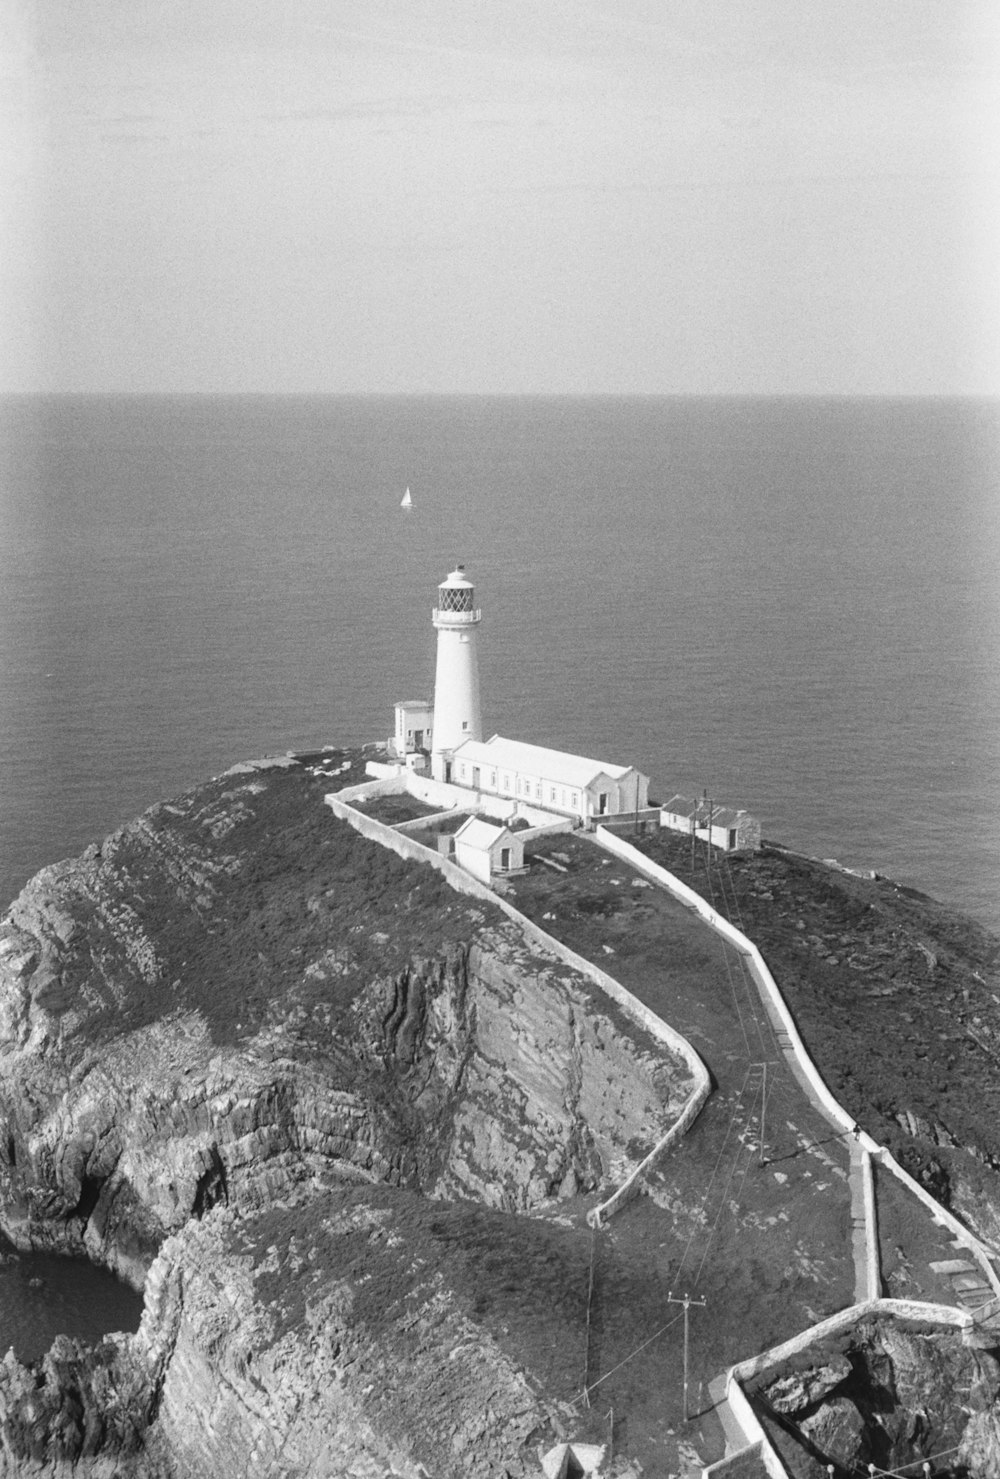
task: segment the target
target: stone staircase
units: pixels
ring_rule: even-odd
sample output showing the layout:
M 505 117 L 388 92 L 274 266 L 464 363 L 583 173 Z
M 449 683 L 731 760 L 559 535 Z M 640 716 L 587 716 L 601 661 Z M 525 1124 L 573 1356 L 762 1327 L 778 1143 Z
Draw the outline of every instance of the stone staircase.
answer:
M 975 1317 L 975 1330 L 978 1337 L 987 1339 L 989 1344 L 1000 1343 L 1000 1302 L 979 1266 L 968 1257 L 968 1251 L 957 1240 L 953 1245 L 962 1256 L 930 1263 L 931 1272 L 949 1279 L 957 1303 Z

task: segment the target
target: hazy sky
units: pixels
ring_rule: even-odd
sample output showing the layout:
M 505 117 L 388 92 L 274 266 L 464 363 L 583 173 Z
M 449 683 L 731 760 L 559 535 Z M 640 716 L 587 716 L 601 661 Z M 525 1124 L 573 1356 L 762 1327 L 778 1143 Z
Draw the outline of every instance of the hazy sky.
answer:
M 3 0 L 0 387 L 10 389 L 650 392 L 1000 393 L 1000 2 L 993 0 L 253 0 Z

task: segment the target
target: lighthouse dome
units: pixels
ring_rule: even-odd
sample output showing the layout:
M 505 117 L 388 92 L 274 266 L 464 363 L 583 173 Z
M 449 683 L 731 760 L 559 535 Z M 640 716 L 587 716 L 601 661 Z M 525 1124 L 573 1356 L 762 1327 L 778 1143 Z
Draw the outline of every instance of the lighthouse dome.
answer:
M 446 578 L 441 584 L 439 588 L 465 588 L 472 589 L 472 583 L 467 579 L 464 565 L 458 565 Z

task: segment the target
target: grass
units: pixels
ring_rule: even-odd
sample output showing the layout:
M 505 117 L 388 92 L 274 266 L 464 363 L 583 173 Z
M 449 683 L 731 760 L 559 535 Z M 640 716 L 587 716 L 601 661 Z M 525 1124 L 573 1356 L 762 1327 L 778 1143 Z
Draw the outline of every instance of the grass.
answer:
M 351 1285 L 357 1342 L 393 1341 L 397 1369 L 405 1369 L 407 1344 L 395 1331 L 431 1275 L 440 1274 L 458 1305 L 549 1393 L 573 1399 L 591 1382 L 593 1407 L 581 1409 L 576 1436 L 599 1435 L 612 1408 L 618 1445 L 653 1471 L 678 1465 L 678 1441 L 692 1441 L 707 1461 L 722 1454 L 722 1434 L 708 1407 L 707 1384 L 721 1369 L 853 1301 L 846 1148 L 800 1094 L 736 956 L 687 910 L 579 837 L 561 835 L 533 844 L 531 871 L 511 883 L 513 902 L 546 930 L 601 966 L 692 1042 L 709 1064 L 716 1091 L 689 1135 L 650 1180 L 648 1189 L 593 1244 L 581 1201 L 561 1205 L 559 1220 L 531 1220 L 439 1203 L 383 1187 L 342 1192 L 342 1208 L 370 1206 L 401 1232 L 399 1246 L 357 1227 L 336 1233 L 328 1201 L 263 1213 L 239 1234 L 260 1264 L 273 1247 L 277 1262 L 258 1271 L 258 1292 L 284 1329 L 299 1328 L 313 1291 L 335 1278 Z M 70 946 L 67 970 L 41 992 L 54 1011 L 90 1003 L 79 1030 L 105 1040 L 182 1008 L 200 1012 L 218 1044 L 235 1044 L 276 1023 L 292 1034 L 302 1064 L 327 1059 L 336 1044 L 350 1041 L 361 994 L 462 951 L 500 912 L 451 891 L 439 874 L 363 839 L 321 804 L 324 792 L 359 779 L 360 763 L 330 779 L 299 767 L 218 779 L 153 812 L 105 846 L 99 866 L 100 906 Z M 996 1013 L 988 1004 L 997 943 L 909 892 L 851 878 L 772 848 L 708 874 L 684 841 L 654 833 L 638 843 L 718 904 L 724 899 L 767 958 L 833 1091 L 879 1139 L 895 1140 L 924 1177 L 949 1174 L 949 1151 L 903 1129 L 902 1109 L 949 1125 L 987 1156 L 1000 1135 L 990 1111 L 996 1092 L 984 1071 L 969 1094 L 947 1068 L 976 1062 L 967 1026 L 988 1043 Z M 691 1313 L 692 1424 L 682 1424 L 680 1292 L 707 1301 Z M 421 1154 L 433 1160 L 435 1128 L 399 1113 L 398 1134 L 418 1136 Z M 391 1074 L 367 1074 L 364 1088 L 377 1108 L 396 1094 Z M 927 1254 L 916 1223 L 907 1234 L 910 1264 Z M 632 1030 L 596 987 L 587 988 L 604 1014 Z M 139 946 L 147 937 L 159 953 L 154 973 Z M 893 1205 L 885 1234 L 892 1238 L 903 1213 Z M 589 1338 L 586 1317 L 592 1253 L 594 1277 Z M 759 1064 L 768 1064 L 766 1120 Z M 542 855 L 558 859 L 561 872 L 537 864 Z
M 145 824 L 126 827 L 104 851 L 99 883 L 104 898 L 128 904 L 119 914 L 112 904 L 79 931 L 61 980 L 42 990 L 39 1001 L 50 1011 L 68 1010 L 83 998 L 92 1004 L 80 1027 L 91 1038 L 104 1039 L 149 1024 L 169 1010 L 198 1010 L 209 1024 L 214 1040 L 223 1045 L 253 1036 L 267 1021 L 296 1015 L 302 1049 L 317 1051 L 343 1027 L 357 994 L 373 978 L 402 970 L 415 957 L 432 956 L 475 934 L 491 911 L 457 896 L 435 872 L 365 840 L 321 803 L 330 782 L 295 768 L 249 777 L 222 777 L 146 815 Z M 136 965 L 137 944 L 143 937 L 155 943 L 157 967 L 153 980 Z M 221 839 L 211 830 L 234 819 Z
M 758 944 L 790 1007 L 812 1057 L 841 1104 L 940 1198 L 948 1202 L 953 1177 L 979 1187 L 985 1178 L 998 1193 L 1000 1163 L 1000 941 L 976 923 L 892 881 L 861 879 L 773 846 L 723 862 L 717 853 L 710 872 L 701 846 L 692 869 L 690 841 L 662 831 L 636 840 L 636 845 L 719 907 Z
M 648 1193 L 613 1219 L 605 1236 L 616 1268 L 633 1274 L 597 1276 L 600 1340 L 593 1364 L 602 1399 L 628 1418 L 632 1453 L 661 1457 L 667 1428 L 683 1432 L 681 1405 L 682 1323 L 670 1292 L 707 1301 L 691 1314 L 690 1358 L 692 1407 L 702 1415 L 685 1432 L 707 1459 L 722 1455 L 722 1434 L 708 1409 L 707 1383 L 729 1364 L 778 1341 L 853 1301 L 853 1281 L 846 1149 L 825 1120 L 810 1107 L 784 1063 L 756 993 L 719 937 L 663 891 L 639 886 L 637 874 L 583 838 L 560 836 L 534 844 L 531 872 L 513 883 L 513 902 L 547 929 L 605 969 L 692 1042 L 711 1068 L 715 1092 L 687 1137 L 650 1178 Z M 769 1063 L 764 1165 L 761 1161 L 760 1073 L 751 1065 Z M 565 872 L 538 866 L 538 854 L 557 855 Z M 627 1359 L 645 1339 L 653 1340 L 640 1359 Z

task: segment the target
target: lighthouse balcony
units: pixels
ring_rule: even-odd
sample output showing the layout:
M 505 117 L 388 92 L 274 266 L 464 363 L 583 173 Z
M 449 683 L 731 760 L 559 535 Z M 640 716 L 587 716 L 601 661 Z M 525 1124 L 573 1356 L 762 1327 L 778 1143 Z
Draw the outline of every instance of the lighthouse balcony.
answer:
M 452 610 L 444 608 L 432 608 L 432 620 L 435 625 L 462 626 L 481 622 L 482 613 L 481 609 L 469 610 Z

